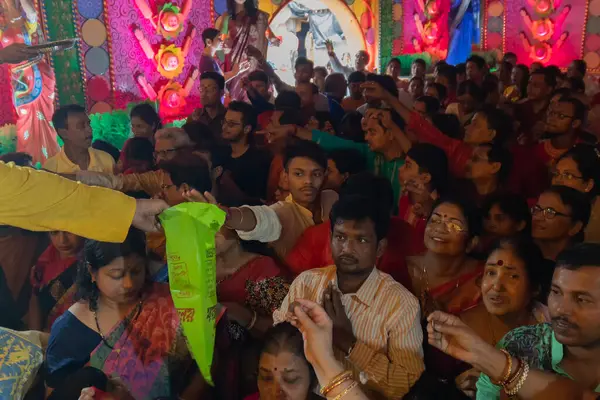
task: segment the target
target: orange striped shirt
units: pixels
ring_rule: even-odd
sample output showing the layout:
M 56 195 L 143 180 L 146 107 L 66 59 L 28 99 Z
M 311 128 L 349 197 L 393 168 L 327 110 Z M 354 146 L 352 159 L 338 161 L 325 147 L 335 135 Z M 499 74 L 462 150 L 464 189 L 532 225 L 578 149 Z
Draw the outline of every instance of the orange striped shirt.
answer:
M 405 395 L 419 378 L 424 369 L 423 352 L 422 348 L 423 334 L 420 322 L 420 309 L 418 301 L 409 291 L 390 276 L 374 268 L 371 274 L 355 294 L 342 294 L 342 303 L 350 321 L 357 341 L 349 357 L 334 349 L 336 357 L 347 368 L 353 370 L 355 378 L 362 383 L 367 392 L 374 393 L 368 398 L 400 398 Z M 293 282 L 279 310 L 274 311 L 273 317 L 276 324 L 284 321 L 290 305 L 298 298 L 311 300 L 322 304 L 323 294 L 331 282 L 337 287 L 336 266 L 330 266 L 325 268 L 309 270 L 298 276 Z

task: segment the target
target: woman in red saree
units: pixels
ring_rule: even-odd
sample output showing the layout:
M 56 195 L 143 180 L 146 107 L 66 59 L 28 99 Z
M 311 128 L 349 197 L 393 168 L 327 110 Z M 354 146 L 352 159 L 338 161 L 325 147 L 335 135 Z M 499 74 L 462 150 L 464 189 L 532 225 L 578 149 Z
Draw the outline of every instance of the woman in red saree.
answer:
M 54 112 L 55 80 L 54 74 L 47 61 L 43 60 L 37 64 L 20 71 L 14 71 L 14 66 L 0 66 L 0 68 L 6 68 L 0 81 L 0 90 L 5 93 L 12 93 L 14 106 L 16 110 L 17 140 L 17 151 L 24 152 L 32 155 L 35 163 L 39 162 L 43 163 L 50 157 L 57 153 L 59 149 L 54 129 L 49 125 Z M 42 37 L 39 29 L 37 12 L 31 0 L 0 0 L 0 47 L 5 47 L 15 43 L 36 44 Z M 12 121 L 0 121 L 1 126 Z
M 438 202 L 427 222 L 424 240 L 427 251 L 421 256 L 408 259 L 408 267 L 412 286 L 411 291 L 420 300 L 423 320 L 432 312 L 438 310 L 454 314 L 458 314 L 477 306 L 481 300 L 480 282 L 483 274 L 483 264 L 467 255 L 474 248 L 481 230 L 481 224 L 476 207 L 461 200 L 446 198 Z M 425 345 L 425 362 L 427 371 L 440 379 L 453 379 L 469 367 L 426 345 Z
M 67 232 L 56 231 L 50 233 L 51 245 L 44 251 L 31 271 L 31 283 L 33 291 L 30 301 L 28 329 L 33 330 L 49 331 L 54 321 L 73 305 L 76 288 L 75 284 L 79 254 L 83 246 L 83 238 Z
M 289 289 L 289 283 L 282 275 L 280 268 L 273 258 L 259 254 L 266 248 L 259 243 L 241 241 L 235 232 L 224 227 L 216 235 L 215 242 L 217 259 L 216 268 L 218 301 L 226 308 L 226 315 L 230 323 L 228 328 L 231 345 L 226 349 L 222 349 L 220 358 L 223 362 L 218 375 L 224 379 L 216 385 L 224 388 L 218 391 L 223 398 L 239 399 L 247 394 L 256 392 L 256 381 L 257 359 L 261 344 L 259 340 L 273 324 L 272 314 L 281 304 Z
M 226 38 L 224 45 L 227 54 L 224 71 L 231 71 L 234 65 L 239 65 L 245 61 L 249 61 L 246 51 L 248 46 L 252 46 L 260 51 L 266 59 L 268 43 L 279 46 L 279 39 L 273 33 L 269 27 L 268 14 L 257 9 L 254 0 L 227 0 L 228 11 L 216 20 L 216 27 Z M 244 100 L 246 96 L 242 82 L 252 70 L 256 69 L 256 64 L 251 64 L 250 68 L 239 74 L 228 82 L 228 88 L 231 100 Z
M 79 300 L 53 324 L 46 356 L 46 383 L 58 393 L 73 383 L 69 379 L 87 366 L 101 372 L 112 380 L 118 379 L 122 390 L 135 399 L 155 399 L 161 397 L 191 399 L 201 398 L 204 385 L 199 373 L 193 374 L 193 362 L 184 339 L 181 324 L 167 285 L 148 282 L 144 236 L 141 232 L 132 230 L 123 244 L 88 241 L 84 249 L 84 262 L 79 269 L 77 282 Z

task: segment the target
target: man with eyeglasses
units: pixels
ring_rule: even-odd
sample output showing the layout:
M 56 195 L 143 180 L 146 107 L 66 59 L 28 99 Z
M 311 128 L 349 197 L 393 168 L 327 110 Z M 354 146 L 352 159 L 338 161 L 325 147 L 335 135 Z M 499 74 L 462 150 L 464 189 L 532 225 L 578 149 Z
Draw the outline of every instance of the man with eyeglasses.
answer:
M 196 122 L 200 122 L 208 126 L 213 134 L 216 138 L 220 137 L 226 110 L 221 101 L 224 93 L 225 85 L 225 80 L 223 76 L 217 72 L 208 71 L 201 74 L 200 79 L 200 96 L 202 108 L 197 109 L 191 114 L 190 119 Z
M 232 101 L 224 117 L 221 138 L 231 147 L 231 157 L 224 167 L 225 170 L 230 172 L 234 182 L 249 199 L 251 204 L 262 204 L 261 199 L 266 199 L 267 185 L 272 156 L 269 152 L 255 145 L 254 136 L 257 124 L 257 116 L 253 107 L 245 102 Z
M 558 254 L 575 243 L 582 242 L 584 238 L 584 231 L 589 221 L 591 210 L 591 204 L 586 195 L 572 188 L 564 186 L 553 186 L 542 193 L 531 210 L 532 214 L 532 236 L 547 261 L 547 265 L 544 269 L 544 276 L 541 280 L 542 284 L 542 298 L 547 294 L 554 270 L 554 264 Z
M 537 144 L 535 148 L 535 156 L 547 166 L 553 165 L 561 155 L 565 153 L 577 143 L 584 141 L 582 126 L 585 120 L 586 106 L 579 100 L 575 98 L 567 96 L 563 96 L 557 102 L 550 105 L 547 111 L 545 121 L 545 132 L 542 137 L 544 140 Z

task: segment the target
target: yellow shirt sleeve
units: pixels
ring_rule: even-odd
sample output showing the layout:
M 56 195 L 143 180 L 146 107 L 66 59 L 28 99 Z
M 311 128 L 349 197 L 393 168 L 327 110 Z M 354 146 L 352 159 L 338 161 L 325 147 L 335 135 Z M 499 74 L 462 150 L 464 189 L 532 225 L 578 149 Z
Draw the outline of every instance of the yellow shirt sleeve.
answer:
M 126 237 L 136 209 L 136 200 L 118 192 L 107 189 L 87 186 L 44 171 L 18 167 L 0 162 L 0 224 L 10 225 L 33 231 L 49 231 L 56 230 L 67 231 L 87 238 L 109 242 L 122 242 Z

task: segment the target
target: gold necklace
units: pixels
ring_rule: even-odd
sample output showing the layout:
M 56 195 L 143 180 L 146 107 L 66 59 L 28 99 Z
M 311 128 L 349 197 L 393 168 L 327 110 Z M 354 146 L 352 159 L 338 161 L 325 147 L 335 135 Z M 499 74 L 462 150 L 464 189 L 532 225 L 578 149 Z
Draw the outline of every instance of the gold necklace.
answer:
M 424 285 L 421 285 L 421 305 L 423 312 L 421 317 L 425 318 L 432 312 L 438 310 L 444 310 L 434 298 L 430 294 L 430 289 L 429 285 L 428 274 L 425 267 L 425 263 L 423 261 L 422 265 L 421 284 L 422 284 L 424 279 Z M 460 277 L 456 278 L 456 283 L 454 287 L 450 292 L 451 293 L 459 288 Z

